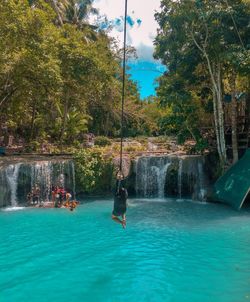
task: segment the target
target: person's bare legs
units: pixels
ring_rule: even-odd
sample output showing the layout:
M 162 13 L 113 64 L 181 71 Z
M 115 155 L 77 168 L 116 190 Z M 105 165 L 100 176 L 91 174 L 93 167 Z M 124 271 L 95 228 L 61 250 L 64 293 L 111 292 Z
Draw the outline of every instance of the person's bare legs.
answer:
M 122 224 L 123 228 L 126 228 L 126 216 L 124 213 L 122 216 Z
M 125 219 L 125 223 L 124 225 L 124 220 L 122 220 L 118 217 L 114 215 L 112 215 L 112 220 L 113 220 L 118 223 L 122 225 L 124 229 L 126 225 L 126 221 Z M 122 218 L 124 216 L 123 214 Z
M 113 220 L 118 223 L 121 224 L 122 224 L 122 222 L 120 218 L 114 215 L 112 215 L 112 220 Z

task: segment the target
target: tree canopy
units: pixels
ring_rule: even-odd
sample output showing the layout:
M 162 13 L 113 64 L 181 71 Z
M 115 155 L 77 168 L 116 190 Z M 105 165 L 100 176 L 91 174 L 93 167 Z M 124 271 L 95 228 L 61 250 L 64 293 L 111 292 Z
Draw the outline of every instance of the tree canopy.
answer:
M 226 92 L 226 83 L 235 73 L 234 82 L 237 78 L 249 75 L 250 33 L 249 21 L 250 17 L 250 3 L 240 0 L 226 0 L 222 1 L 212 0 L 181 0 L 177 1 L 169 0 L 162 0 L 160 10 L 156 15 L 159 27 L 155 43 L 156 48 L 155 57 L 162 60 L 168 67 L 169 72 L 159 79 L 158 97 L 162 106 L 172 108 L 172 115 L 164 117 L 161 124 L 168 130 L 170 125 L 181 136 L 192 137 L 199 141 L 201 137 L 200 129 L 209 125 L 209 117 L 213 112 L 213 126 L 215 130 L 217 141 L 217 149 L 222 163 L 227 162 L 224 122 L 224 110 L 223 97 Z M 249 87 L 240 87 L 246 91 Z
M 48 141 L 63 144 L 72 144 L 80 142 L 85 132 L 93 132 L 98 135 L 118 136 L 120 129 L 121 80 L 122 76 L 120 51 L 114 40 L 107 35 L 104 31 L 88 23 L 87 16 L 91 13 L 98 13 L 92 6 L 92 0 L 66 0 L 62 1 L 48 0 L 9 0 L 0 2 L 0 113 L 1 125 L 6 128 L 17 137 L 23 138 L 26 142 L 37 141 Z M 137 86 L 127 75 L 125 120 L 127 135 L 134 135 L 144 133 L 149 127 L 143 110 Z

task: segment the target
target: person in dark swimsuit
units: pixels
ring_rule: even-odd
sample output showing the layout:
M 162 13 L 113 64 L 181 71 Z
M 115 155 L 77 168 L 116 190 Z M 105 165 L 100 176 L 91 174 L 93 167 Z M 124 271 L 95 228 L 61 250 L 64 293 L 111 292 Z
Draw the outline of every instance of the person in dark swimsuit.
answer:
M 123 178 L 119 177 L 117 180 L 115 193 L 114 200 L 114 206 L 112 214 L 112 219 L 116 222 L 122 225 L 124 229 L 126 226 L 126 219 L 127 201 L 128 195 L 127 191 L 124 187 L 123 182 Z

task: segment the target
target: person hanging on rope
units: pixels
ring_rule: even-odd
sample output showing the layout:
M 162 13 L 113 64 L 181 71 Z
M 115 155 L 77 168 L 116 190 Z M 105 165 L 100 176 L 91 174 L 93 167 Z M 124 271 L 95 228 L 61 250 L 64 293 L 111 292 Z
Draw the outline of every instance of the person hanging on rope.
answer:
M 114 207 L 112 213 L 112 219 L 116 222 L 122 225 L 123 228 L 126 228 L 126 218 L 127 202 L 128 194 L 126 189 L 123 184 L 124 180 L 124 176 L 122 172 L 118 172 L 117 177 L 115 192 L 114 199 Z
M 119 171 L 117 175 L 116 189 L 114 197 L 114 206 L 112 214 L 112 219 L 116 222 L 120 224 L 125 228 L 126 226 L 126 216 L 127 202 L 128 194 L 126 190 L 123 185 L 124 179 L 124 175 L 122 172 L 123 147 L 124 125 L 124 115 L 125 93 L 126 71 L 126 43 L 127 21 L 127 8 L 128 0 L 125 0 L 125 8 L 124 25 L 123 58 L 123 71 L 122 82 L 121 113 L 121 118 L 120 141 L 120 167 Z

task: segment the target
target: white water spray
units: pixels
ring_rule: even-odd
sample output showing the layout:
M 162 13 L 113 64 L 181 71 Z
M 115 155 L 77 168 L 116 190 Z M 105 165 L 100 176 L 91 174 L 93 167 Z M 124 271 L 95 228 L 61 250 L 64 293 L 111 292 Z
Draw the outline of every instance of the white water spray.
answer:
M 180 157 L 179 162 L 178 177 L 178 193 L 180 200 L 182 197 L 182 177 L 183 165 L 183 161 Z
M 76 199 L 76 187 L 75 172 L 75 168 L 74 161 L 71 161 L 71 166 L 72 178 L 73 194 L 73 199 Z
M 10 199 L 11 207 L 17 207 L 18 202 L 17 201 L 17 193 L 18 179 L 19 169 L 21 165 L 20 163 L 16 163 L 18 164 L 13 164 L 9 165 L 6 169 L 6 176 L 10 189 Z

